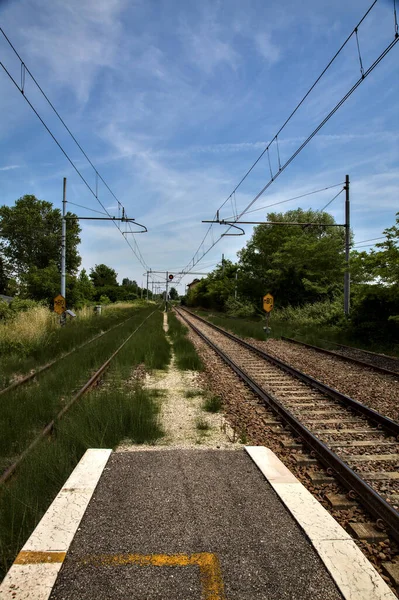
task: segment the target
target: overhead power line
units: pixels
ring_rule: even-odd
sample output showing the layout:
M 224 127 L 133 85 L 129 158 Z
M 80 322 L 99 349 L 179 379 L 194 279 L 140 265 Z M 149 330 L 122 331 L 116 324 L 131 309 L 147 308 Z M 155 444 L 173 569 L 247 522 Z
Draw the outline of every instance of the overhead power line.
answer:
M 315 190 L 280 201 L 267 205 L 251 210 L 247 211 L 246 214 L 250 214 L 255 212 L 286 203 L 312 195 L 343 185 L 343 183 L 340 183 L 322 188 Z M 226 221 L 234 220 L 232 219 L 236 216 L 232 217 L 224 218 L 225 222 Z
M 393 48 L 399 40 L 399 36 L 395 33 L 394 39 L 392 41 L 365 71 L 361 62 L 361 76 L 305 140 L 286 161 L 282 166 L 279 157 L 279 169 L 274 174 L 269 160 L 270 172 L 271 178 L 260 191 L 240 213 L 235 215 L 233 222 L 236 222 L 244 215 L 272 184 L 277 178 L 291 163 L 313 138 L 332 117 L 383 59 Z M 370 12 L 374 7 L 377 1 L 375 0 L 359 22 L 346 39 L 334 56 L 308 91 L 289 116 L 264 150 L 231 193 L 215 213 L 214 221 L 219 221 L 218 216 L 220 211 L 229 200 L 233 203 L 233 197 L 235 199 L 235 193 L 262 157 L 267 153 L 269 158 L 269 149 L 274 142 L 278 143 L 278 136 L 282 131 L 338 56 L 351 38 L 357 34 L 359 27 Z M 234 225 L 230 225 L 228 229 L 215 240 L 212 238 L 209 245 L 204 246 L 208 236 L 213 235 L 212 222 L 206 231 L 205 235 L 193 257 L 183 270 L 190 272 L 199 261 L 210 252 L 210 251 Z
M 21 83 L 19 84 L 11 74 L 4 64 L 0 61 L 0 65 L 13 83 L 21 93 L 26 101 L 66 158 L 75 171 L 99 204 L 103 209 L 105 214 L 112 218 L 112 216 L 98 197 L 98 180 L 100 179 L 110 193 L 117 202 L 119 211 L 127 218 L 127 213 L 123 205 L 101 175 L 91 160 L 69 128 L 31 72 L 1 27 L 0 31 L 21 64 Z M 95 174 L 95 191 L 91 186 L 55 136 L 40 114 L 26 95 L 26 73 L 27 73 L 58 118 L 68 133 L 93 169 Z M 134 238 L 134 248 L 127 238 L 123 236 L 126 242 L 129 246 L 136 257 L 145 269 L 150 270 L 143 257 L 136 240 Z M 112 222 L 123 235 L 121 227 L 114 219 Z M 130 229 L 130 233 L 133 233 L 131 224 L 127 223 Z

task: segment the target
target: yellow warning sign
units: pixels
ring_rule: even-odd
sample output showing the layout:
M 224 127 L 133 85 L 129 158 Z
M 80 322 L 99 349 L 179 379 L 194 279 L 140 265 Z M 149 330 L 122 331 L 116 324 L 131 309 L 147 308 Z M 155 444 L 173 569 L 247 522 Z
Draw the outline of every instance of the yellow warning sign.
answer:
M 61 314 L 65 312 L 66 308 L 66 301 L 64 297 L 60 294 L 54 298 L 54 311 L 58 314 L 62 315 Z
M 263 297 L 263 308 L 268 314 L 273 309 L 274 301 L 274 297 L 269 293 Z

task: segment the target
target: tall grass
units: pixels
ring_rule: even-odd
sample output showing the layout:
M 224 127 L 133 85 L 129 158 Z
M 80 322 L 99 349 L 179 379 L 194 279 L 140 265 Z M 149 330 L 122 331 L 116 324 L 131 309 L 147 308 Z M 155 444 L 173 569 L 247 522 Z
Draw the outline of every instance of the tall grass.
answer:
M 0 386 L 5 387 L 16 374 L 24 374 L 69 351 L 87 341 L 98 334 L 109 329 L 115 325 L 122 322 L 143 308 L 143 304 L 139 302 L 134 304 L 117 304 L 107 306 L 102 315 L 95 315 L 92 308 L 85 308 L 77 312 L 77 318 L 61 328 L 59 324 L 59 318 L 52 312 L 44 307 L 36 307 L 25 312 L 20 312 L 9 322 L 0 322 Z
M 14 456 L 19 454 L 47 423 L 51 421 L 57 413 L 91 376 L 109 357 L 131 332 L 153 311 L 153 307 L 139 310 L 124 326 L 115 329 L 89 346 L 78 350 L 37 377 L 35 381 L 11 391 L 0 398 L 0 430 L 2 434 L 0 438 L 0 468 L 4 468 L 12 461 Z M 135 335 L 129 345 L 129 360 L 124 363 L 116 362 L 125 371 L 119 375 L 127 378 L 132 364 L 144 363 L 150 368 L 163 368 L 168 364 L 170 357 L 170 348 L 162 330 L 162 316 L 157 311 Z
M 152 443 L 163 434 L 158 422 L 159 405 L 156 394 L 149 390 L 145 390 L 130 381 L 131 369 L 143 362 L 147 368 L 163 368 L 169 363 L 170 347 L 162 328 L 162 316 L 158 311 L 148 319 L 145 324 L 124 347 L 114 360 L 101 385 L 80 399 L 57 424 L 51 439 L 42 441 L 24 461 L 11 481 L 0 488 L 0 579 L 60 488 L 87 448 L 92 447 L 114 447 L 123 440 L 129 440 L 135 443 Z M 138 322 L 142 320 L 153 307 L 140 311 Z M 35 418 L 36 406 L 32 405 L 29 411 L 31 417 Z M 35 396 L 42 410 L 41 395 Z M 124 338 L 129 334 L 124 330 Z M 115 343 L 122 341 L 114 339 Z
M 176 318 L 175 314 L 171 312 L 168 315 L 168 319 L 169 329 L 168 333 L 173 343 L 173 347 L 175 355 L 176 364 L 179 369 L 184 370 L 193 370 L 202 371 L 204 367 L 202 362 L 196 351 L 194 346 L 187 336 L 188 328 L 184 325 Z

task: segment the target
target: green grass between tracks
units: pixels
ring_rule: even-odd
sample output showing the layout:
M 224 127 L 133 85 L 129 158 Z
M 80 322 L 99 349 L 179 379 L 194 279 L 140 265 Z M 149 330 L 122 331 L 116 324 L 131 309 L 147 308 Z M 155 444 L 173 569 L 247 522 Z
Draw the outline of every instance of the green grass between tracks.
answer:
M 162 315 L 157 311 L 122 349 L 111 365 L 100 385 L 79 400 L 57 424 L 52 437 L 42 441 L 20 466 L 12 480 L 0 487 L 0 580 L 23 544 L 87 448 L 92 447 L 114 447 L 123 440 L 129 440 L 135 443 L 152 443 L 163 434 L 158 423 L 159 403 L 157 394 L 143 388 L 131 378 L 132 369 L 143 362 L 147 368 L 165 368 L 170 360 L 170 347 L 162 328 Z M 124 327 L 123 336 L 119 337 L 118 329 L 112 344 L 109 340 L 101 353 L 109 352 L 104 361 L 138 324 L 151 312 L 154 308 L 141 310 L 127 331 Z M 42 405 L 42 394 L 35 394 L 43 415 L 46 409 Z M 28 421 L 24 418 L 19 422 L 20 434 Z M 28 413 L 32 420 L 35 413 L 35 407 L 33 402 Z M 74 361 L 70 369 L 79 369 L 79 361 Z M 50 391 L 50 384 L 47 380 L 46 387 Z M 66 376 L 65 381 L 71 383 L 71 379 Z M 84 363 L 84 355 L 79 360 Z M 19 413 L 27 411 L 24 407 Z M 47 415 L 42 421 L 49 420 Z M 50 393 L 45 398 L 52 397 Z
M 188 328 L 177 319 L 174 313 L 170 312 L 168 315 L 168 321 L 169 329 L 168 334 L 172 341 L 175 354 L 176 366 L 182 370 L 193 370 L 202 371 L 204 367 L 202 362 L 196 351 L 194 346 L 187 336 Z
M 42 335 L 29 343 L 25 341 L 15 345 L 0 345 L 0 388 L 5 388 L 16 374 L 25 374 L 57 358 L 101 333 L 122 322 L 139 312 L 143 311 L 143 302 L 138 302 L 129 306 L 109 306 L 102 314 L 82 317 L 78 316 L 75 320 L 69 321 L 65 327 L 58 327 L 54 329 L 43 330 Z

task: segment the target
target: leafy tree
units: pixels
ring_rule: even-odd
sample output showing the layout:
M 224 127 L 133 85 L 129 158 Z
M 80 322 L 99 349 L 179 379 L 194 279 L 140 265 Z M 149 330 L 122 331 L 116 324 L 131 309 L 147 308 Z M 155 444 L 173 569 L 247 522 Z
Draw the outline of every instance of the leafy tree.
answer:
M 106 286 L 118 286 L 117 278 L 117 274 L 115 270 L 111 268 L 104 264 L 98 264 L 100 265 L 95 265 L 94 269 L 92 268 L 90 273 L 90 277 L 92 281 L 95 288 L 98 288 Z
M 124 278 L 122 281 L 122 286 L 131 286 L 136 288 L 137 291 L 138 286 L 137 282 L 135 280 L 131 280 L 128 278 Z
M 9 281 L 8 272 L 6 268 L 6 264 L 4 259 L 0 254 L 0 294 L 2 294 L 6 295 L 7 293 L 8 283 Z
M 81 293 L 82 300 L 91 300 L 93 296 L 94 290 L 94 286 L 85 269 L 83 269 L 80 273 L 77 279 L 77 285 L 80 295 Z
M 344 228 L 323 226 L 335 224 L 332 215 L 315 211 L 298 209 L 284 213 L 269 213 L 266 220 L 283 224 L 292 222 L 307 223 L 320 223 L 319 226 L 260 225 L 255 227 L 253 235 L 245 248 L 239 252 L 241 272 L 240 277 L 240 285 L 244 295 L 259 302 L 266 290 L 274 294 L 279 305 L 298 305 L 330 298 L 342 290 L 344 267 Z
M 174 287 L 171 287 L 169 291 L 169 296 L 171 300 L 178 300 L 179 296 L 179 295 L 177 291 Z
M 44 300 L 50 304 L 51 304 L 55 296 L 59 295 L 60 289 L 60 273 L 57 265 L 55 261 L 51 261 L 45 268 L 39 268 L 36 266 L 32 266 L 29 271 L 23 276 L 24 286 L 24 295 L 36 300 Z
M 19 278 L 33 267 L 37 269 L 44 269 L 55 263 L 60 269 L 61 255 L 61 235 L 62 217 L 60 209 L 54 209 L 52 203 L 38 199 L 32 195 L 25 195 L 17 200 L 14 206 L 0 206 L 0 248 L 10 267 L 11 273 Z M 77 248 L 80 241 L 79 234 L 81 230 L 78 221 L 67 219 L 67 255 L 66 264 L 67 272 L 71 274 L 76 273 L 81 261 Z M 67 216 L 77 216 L 68 212 Z

